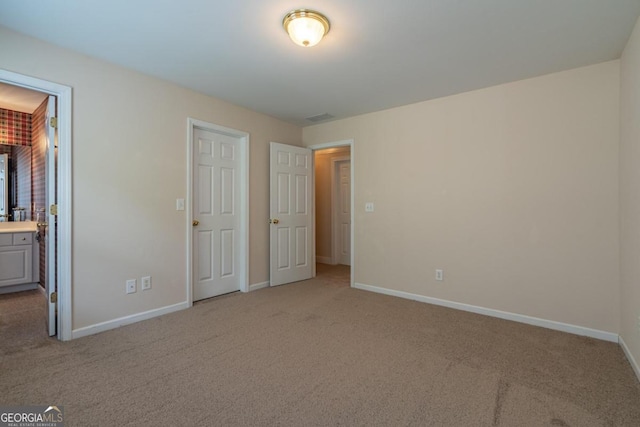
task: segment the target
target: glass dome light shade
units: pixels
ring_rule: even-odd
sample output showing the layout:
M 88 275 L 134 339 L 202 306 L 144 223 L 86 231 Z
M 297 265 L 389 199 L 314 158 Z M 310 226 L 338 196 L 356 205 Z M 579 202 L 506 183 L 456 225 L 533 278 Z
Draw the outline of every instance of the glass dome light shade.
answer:
M 329 32 L 330 25 L 328 19 L 320 13 L 304 9 L 298 9 L 287 14 L 283 21 L 283 26 L 294 43 L 304 47 L 310 47 L 318 44 L 325 34 Z

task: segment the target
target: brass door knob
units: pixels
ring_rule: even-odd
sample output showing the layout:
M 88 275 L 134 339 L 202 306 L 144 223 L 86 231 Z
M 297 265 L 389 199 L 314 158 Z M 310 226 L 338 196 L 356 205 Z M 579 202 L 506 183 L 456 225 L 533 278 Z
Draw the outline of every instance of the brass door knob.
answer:
M 199 225 L 199 221 L 196 219 L 194 219 L 192 223 L 192 224 L 194 227 Z
M 272 222 L 274 223 L 272 224 L 278 224 L 279 222 L 279 220 L 278 219 L 274 219 Z

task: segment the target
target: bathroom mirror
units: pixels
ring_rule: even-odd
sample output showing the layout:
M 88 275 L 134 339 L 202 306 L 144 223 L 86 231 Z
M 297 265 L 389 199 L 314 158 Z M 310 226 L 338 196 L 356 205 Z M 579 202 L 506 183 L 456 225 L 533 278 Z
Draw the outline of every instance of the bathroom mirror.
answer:
M 32 183 L 31 172 L 32 168 L 31 161 L 31 146 L 0 145 L 0 168 L 2 171 L 0 174 L 0 209 L 0 221 L 13 220 L 13 208 L 18 207 L 24 208 L 26 213 L 26 219 L 30 219 L 31 215 L 31 181 Z

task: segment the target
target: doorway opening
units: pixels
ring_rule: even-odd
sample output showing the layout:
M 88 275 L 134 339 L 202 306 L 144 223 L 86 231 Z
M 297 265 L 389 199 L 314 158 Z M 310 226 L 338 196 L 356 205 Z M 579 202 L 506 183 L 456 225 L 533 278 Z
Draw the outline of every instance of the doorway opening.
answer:
M 349 285 L 354 287 L 354 195 L 353 140 L 346 140 L 305 147 L 294 146 L 271 142 L 270 147 L 270 214 L 269 218 L 270 230 L 270 279 L 267 286 L 277 286 L 312 278 L 317 276 L 317 262 L 349 264 Z M 329 149 L 326 153 L 339 152 L 341 156 L 329 159 L 328 181 L 332 181 L 327 194 L 334 188 L 328 203 L 316 200 L 322 198 L 316 192 L 316 176 L 314 152 Z M 319 205 L 323 207 L 329 206 L 329 231 L 317 230 L 316 209 Z M 317 254 L 316 240 L 320 237 L 324 239 L 328 234 L 331 255 Z M 334 220 L 330 205 L 340 206 L 340 203 L 330 203 L 331 197 L 339 198 L 341 193 L 343 210 L 337 210 Z M 342 233 L 342 239 L 333 239 L 334 234 Z M 340 223 L 339 212 L 343 214 L 344 222 Z M 340 191 L 339 185 L 343 183 L 344 191 Z M 342 261 L 337 257 L 343 255 Z
M 316 263 L 351 266 L 350 240 L 351 222 L 350 195 L 351 191 L 350 184 L 350 146 L 314 150 L 315 197 Z
M 15 195 L 11 208 L 10 216 L 2 219 L 14 221 L 1 224 L 5 242 L 9 245 L 6 235 L 12 235 L 12 242 L 19 251 L 9 248 L 6 253 L 21 253 L 21 257 L 13 257 L 18 263 L 11 262 L 12 267 L 24 265 L 25 274 L 32 268 L 32 276 L 24 276 L 38 292 L 40 281 L 45 285 L 44 315 L 47 322 L 46 335 L 69 341 L 73 336 L 71 317 L 71 171 L 71 88 L 54 83 L 0 69 L 0 99 L 10 99 L 12 94 L 31 94 L 39 104 L 33 113 L 34 118 L 38 114 L 32 130 L 37 145 L 31 144 L 31 153 L 14 151 L 12 146 L 29 144 L 11 141 L 11 154 L 23 169 L 29 158 L 31 171 L 21 174 L 20 179 L 30 176 L 30 182 L 15 186 Z M 15 111 L 16 107 L 4 104 L 3 111 Z M 10 292 L 14 289 L 10 277 L 6 289 Z M 40 256 L 40 246 L 47 249 Z M 13 101 L 22 95 L 16 95 Z M 14 179 L 19 179 L 16 172 Z M 19 117 L 19 113 L 12 116 Z
M 310 147 L 313 152 L 314 166 L 314 209 L 315 257 L 316 265 L 314 276 L 321 274 L 343 275 L 348 274 L 350 285 L 354 285 L 354 274 L 353 263 L 354 249 L 353 238 L 354 234 L 353 223 L 354 214 L 353 171 L 353 140 L 347 140 L 313 146 Z

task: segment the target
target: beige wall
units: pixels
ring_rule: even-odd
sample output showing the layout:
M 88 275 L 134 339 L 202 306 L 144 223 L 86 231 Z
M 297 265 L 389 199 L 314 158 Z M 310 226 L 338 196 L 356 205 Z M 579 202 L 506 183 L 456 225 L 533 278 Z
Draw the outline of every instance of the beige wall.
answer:
M 175 211 L 175 198 L 186 196 L 186 118 L 192 117 L 251 133 L 250 222 L 250 284 L 268 281 L 268 141 L 306 145 L 355 138 L 356 164 L 355 278 L 358 282 L 618 333 L 620 320 L 619 248 L 622 252 L 622 334 L 638 359 L 640 345 L 634 329 L 640 305 L 638 260 L 640 225 L 638 120 L 639 55 L 637 27 L 622 59 L 622 104 L 619 99 L 619 61 L 614 61 L 311 127 L 299 128 L 178 86 L 40 42 L 0 27 L 1 68 L 73 87 L 73 329 L 185 301 L 185 213 Z M 124 280 L 149 274 L 155 279 L 152 293 L 124 294 Z M 620 104 L 622 108 L 621 192 L 622 242 L 618 243 L 618 152 Z M 434 268 L 445 269 L 445 282 L 434 281 Z M 376 212 L 364 214 L 364 202 L 375 202 Z
M 314 154 L 315 172 L 315 188 L 316 242 L 316 258 L 332 259 L 332 252 L 331 247 L 333 243 L 332 232 L 332 213 L 333 207 L 331 189 L 332 160 L 340 158 L 349 158 L 350 154 L 350 147 L 341 147 L 316 151 Z
M 640 21 L 636 25 L 621 58 L 621 112 L 620 174 L 621 254 L 621 323 L 620 334 L 636 362 L 636 370 L 640 361 Z
M 619 61 L 614 61 L 305 128 L 303 129 L 304 146 L 354 138 L 355 198 L 355 282 L 617 333 L 619 328 L 618 153 L 619 127 Z M 445 282 L 434 281 L 434 269 L 444 268 Z M 375 202 L 375 213 L 364 214 L 364 202 Z
M 73 325 L 74 329 L 186 301 L 185 213 L 175 211 L 175 198 L 186 197 L 186 154 L 187 116 L 250 133 L 250 284 L 268 281 L 268 142 L 273 141 L 296 145 L 301 143 L 301 128 L 147 76 L 58 48 L 0 27 L 0 68 L 73 87 L 73 284 Z M 126 296 L 123 286 L 127 278 L 139 278 L 144 275 L 153 275 L 153 290 Z

